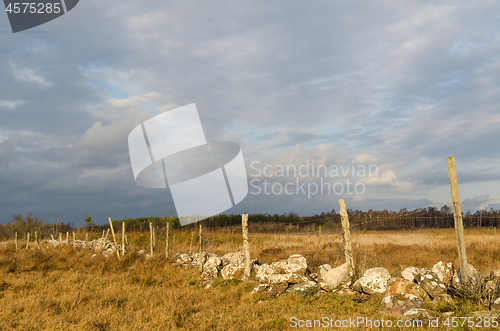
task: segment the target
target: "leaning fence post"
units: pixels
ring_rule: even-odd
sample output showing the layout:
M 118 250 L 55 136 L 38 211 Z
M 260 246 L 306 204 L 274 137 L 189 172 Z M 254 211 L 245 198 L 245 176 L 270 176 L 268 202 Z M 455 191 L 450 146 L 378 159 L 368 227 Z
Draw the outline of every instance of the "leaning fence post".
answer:
M 199 227 L 199 256 L 198 254 L 199 262 L 199 269 L 201 273 L 203 270 L 202 250 L 202 223 L 200 220 Z
M 350 226 L 348 218 L 347 210 L 346 209 L 346 205 L 343 199 L 339 199 L 340 210 L 342 227 L 344 232 L 344 247 L 345 259 L 349 266 L 351 271 L 354 272 L 354 266 L 352 254 L 351 241 Z
M 122 240 L 121 245 L 122 243 L 121 250 L 121 255 L 124 256 L 125 254 L 125 222 L 122 222 Z
M 118 259 L 120 259 L 120 255 L 118 249 L 116 238 L 114 230 L 111 219 L 109 216 L 109 221 L 110 227 L 114 242 L 115 246 L 115 248 Z
M 26 249 L 30 248 L 29 247 L 29 231 L 27 234 L 27 242 Z
M 152 222 L 149 222 L 150 234 L 150 246 L 151 256 L 153 256 L 153 231 Z
M 467 260 L 464 236 L 464 232 L 459 192 L 456 168 L 455 158 L 451 156 L 447 158 L 448 164 L 450 187 L 451 194 L 453 206 L 454 222 L 456 233 L 459 258 L 461 274 L 462 278 L 461 281 L 468 279 L 469 275 L 469 269 L 467 264 Z
M 243 214 L 242 217 L 242 227 L 243 243 L 245 254 L 245 264 L 244 277 L 249 279 L 251 270 L 250 267 L 250 251 L 249 247 L 248 228 L 248 214 Z
M 165 257 L 168 258 L 169 250 L 169 223 L 170 223 L 167 219 L 166 230 L 166 244 L 165 253 Z

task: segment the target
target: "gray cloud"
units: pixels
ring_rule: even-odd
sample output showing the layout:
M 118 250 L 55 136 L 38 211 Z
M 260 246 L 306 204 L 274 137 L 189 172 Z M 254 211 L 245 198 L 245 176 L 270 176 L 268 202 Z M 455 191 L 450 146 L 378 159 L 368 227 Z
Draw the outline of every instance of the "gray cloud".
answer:
M 500 49 L 497 25 L 500 7 L 496 2 L 401 2 L 365 3 L 362 7 L 350 1 L 274 2 L 185 1 L 181 2 L 90 0 L 81 3 L 67 15 L 36 28 L 11 35 L 6 15 L 0 21 L 0 164 L 0 221 L 7 222 L 12 214 L 30 211 L 43 215 L 56 212 L 64 216 L 63 220 L 81 224 L 86 209 L 103 224 L 108 216 L 119 218 L 171 213 L 172 203 L 167 192 L 142 189 L 135 185 L 128 160 L 127 137 L 131 129 L 149 117 L 176 107 L 196 102 L 207 138 L 238 141 L 248 164 L 252 160 L 271 161 L 292 153 L 298 144 L 307 151 L 323 144 L 335 147 L 336 157 L 376 159 L 387 179 L 372 183 L 364 200 L 349 200 L 349 208 L 370 209 L 392 209 L 420 207 L 433 201 L 418 198 L 428 190 L 447 185 L 446 156 L 456 156 L 460 182 L 475 184 L 498 180 L 498 123 L 500 68 L 497 55 Z M 252 212 L 292 211 L 305 214 L 331 210 L 336 204 L 334 197 L 271 197 L 249 196 L 233 210 Z M 406 184 L 411 182 L 411 190 L 400 191 Z M 300 157 L 321 156 L 304 152 Z M 487 191 L 492 198 L 500 193 Z M 326 159 L 332 151 L 323 151 Z

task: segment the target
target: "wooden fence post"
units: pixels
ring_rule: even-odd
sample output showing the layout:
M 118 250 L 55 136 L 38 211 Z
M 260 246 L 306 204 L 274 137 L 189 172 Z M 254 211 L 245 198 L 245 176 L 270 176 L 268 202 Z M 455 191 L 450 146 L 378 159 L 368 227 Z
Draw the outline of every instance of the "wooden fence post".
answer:
M 150 246 L 151 256 L 153 256 L 153 231 L 152 222 L 149 222 L 150 234 Z
M 35 232 L 35 240 L 37 244 L 37 249 L 40 249 L 39 240 L 38 239 L 38 235 L 36 231 Z
M 191 235 L 190 246 L 189 253 L 191 256 L 192 250 L 193 238 L 194 232 L 195 231 L 192 231 Z
M 17 251 L 18 249 L 17 234 L 17 232 L 15 232 L 15 233 L 15 247 Z
M 199 224 L 199 257 L 198 255 L 199 261 L 199 269 L 201 273 L 203 270 L 202 250 L 202 221 L 200 221 Z
M 451 156 L 447 158 L 448 164 L 450 187 L 451 194 L 453 206 L 454 222 L 456 233 L 459 258 L 461 274 L 462 278 L 461 281 L 468 279 L 469 275 L 469 269 L 467 264 L 467 260 L 464 236 L 464 232 L 459 192 L 456 168 L 455 158 Z
M 125 222 L 122 222 L 122 239 L 121 246 L 122 244 L 121 249 L 121 255 L 124 256 L 125 254 Z
M 59 244 L 63 243 L 62 242 L 62 233 L 59 232 Z
M 110 227 L 114 242 L 115 246 L 115 248 L 118 259 L 120 259 L 120 255 L 118 249 L 116 238 L 114 230 L 111 219 L 109 216 L 109 221 Z
M 76 238 L 74 230 L 72 233 L 73 237 L 73 248 L 76 248 Z
M 344 247 L 345 259 L 349 266 L 351 271 L 354 272 L 354 266 L 352 252 L 351 241 L 350 226 L 348 218 L 347 210 L 346 209 L 346 205 L 343 199 L 338 199 L 339 202 L 341 218 L 342 227 L 344 232 Z
M 318 247 L 322 246 L 321 245 L 321 232 L 322 228 L 320 224 L 319 226 L 318 233 Z
M 85 236 L 85 241 L 88 241 L 88 233 L 86 233 Z
M 251 271 L 250 266 L 250 250 L 249 246 L 248 227 L 248 214 L 243 214 L 242 217 L 242 227 L 243 243 L 245 254 L 245 263 L 244 276 L 247 280 L 250 276 Z
M 66 244 L 69 244 L 69 233 L 67 230 L 66 237 Z
M 165 253 L 165 257 L 168 258 L 169 252 L 169 223 L 170 223 L 167 219 L 166 230 L 166 244 Z
M 26 251 L 29 247 L 29 237 L 30 233 L 28 231 L 27 236 L 27 240 Z
M 277 249 L 277 237 L 276 233 L 274 233 L 275 245 L 275 249 Z

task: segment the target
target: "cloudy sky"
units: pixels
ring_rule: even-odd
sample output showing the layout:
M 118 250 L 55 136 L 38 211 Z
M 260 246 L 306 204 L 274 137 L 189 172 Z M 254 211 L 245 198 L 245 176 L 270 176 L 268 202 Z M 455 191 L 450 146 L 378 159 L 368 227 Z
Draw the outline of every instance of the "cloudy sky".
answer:
M 337 200 L 343 197 L 350 209 L 411 209 L 450 202 L 446 157 L 456 157 L 461 199 L 474 202 L 463 208 L 496 208 L 500 202 L 500 128 L 500 4 L 496 1 L 246 1 L 176 1 L 84 0 L 66 15 L 40 26 L 13 35 L 6 13 L 0 15 L 0 223 L 9 222 L 13 214 L 31 212 L 50 221 L 50 215 L 60 215 L 61 222 L 82 225 L 85 214 L 91 215 L 97 223 L 104 224 L 109 216 L 116 219 L 150 216 L 177 215 L 169 191 L 141 188 L 134 182 L 126 138 L 132 129 L 147 119 L 180 106 L 196 103 L 207 139 L 235 141 L 241 146 L 251 184 L 246 199 L 226 213 L 275 213 L 296 212 L 305 216 L 339 208 Z M 274 185 L 275 193 L 287 183 L 346 184 L 348 180 L 363 187 L 363 194 L 304 194 L 294 186 L 288 186 L 293 194 L 264 194 L 264 179 Z M 280 166 L 299 166 L 307 163 L 345 170 L 342 176 L 279 176 Z M 354 173 L 350 170 L 373 165 L 379 170 L 371 176 Z M 267 166 L 268 179 L 260 170 Z

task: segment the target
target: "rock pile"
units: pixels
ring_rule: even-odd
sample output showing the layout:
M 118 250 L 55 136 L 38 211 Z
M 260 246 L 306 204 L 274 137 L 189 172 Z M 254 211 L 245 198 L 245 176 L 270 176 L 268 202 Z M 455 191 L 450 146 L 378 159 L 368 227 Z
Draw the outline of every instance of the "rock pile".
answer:
M 100 252 L 106 257 L 116 254 L 116 247 L 113 242 L 110 241 L 103 238 L 98 238 L 100 239 L 90 241 L 78 240 L 72 241 L 74 240 L 69 240 L 68 243 L 66 241 L 50 240 L 46 242 L 54 247 L 59 247 L 63 246 L 70 245 L 74 246 L 75 248 L 92 250 Z M 118 249 L 121 253 L 121 245 L 118 245 Z M 125 254 L 127 251 L 125 248 Z
M 251 261 L 252 271 L 252 278 L 260 282 L 252 291 L 252 295 L 259 294 L 269 298 L 274 298 L 283 294 L 292 294 L 300 296 L 305 296 L 329 292 L 336 292 L 342 294 L 354 294 L 353 290 L 368 295 L 377 296 L 381 298 L 379 313 L 384 316 L 398 317 L 406 320 L 411 319 L 419 319 L 427 323 L 437 317 L 438 313 L 423 308 L 425 304 L 433 304 L 453 301 L 452 294 L 458 296 L 457 288 L 462 286 L 460 270 L 455 270 L 452 263 L 445 263 L 441 261 L 434 265 L 431 270 L 412 267 L 407 268 L 392 276 L 385 268 L 379 267 L 366 270 L 361 277 L 353 283 L 353 272 L 347 263 L 334 268 L 327 264 L 319 266 L 317 273 L 310 273 L 306 258 L 296 253 L 287 259 L 263 265 L 256 260 Z M 202 252 L 203 271 L 201 277 L 205 280 L 214 279 L 220 275 L 223 279 L 241 279 L 244 273 L 245 257 L 244 251 L 220 255 Z M 500 309 L 500 271 L 494 271 L 484 278 L 475 270 L 473 266 L 469 265 L 469 272 L 471 276 L 468 285 L 487 293 L 491 299 L 490 311 L 477 312 L 477 314 L 496 314 Z M 198 254 L 175 254 L 175 263 L 184 267 L 199 266 L 199 259 Z

